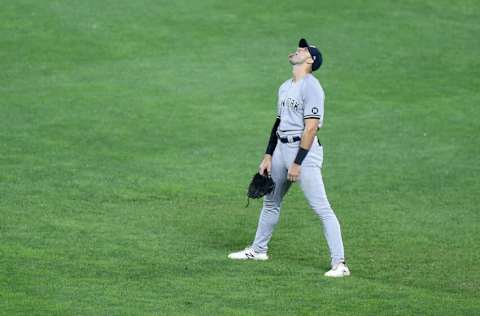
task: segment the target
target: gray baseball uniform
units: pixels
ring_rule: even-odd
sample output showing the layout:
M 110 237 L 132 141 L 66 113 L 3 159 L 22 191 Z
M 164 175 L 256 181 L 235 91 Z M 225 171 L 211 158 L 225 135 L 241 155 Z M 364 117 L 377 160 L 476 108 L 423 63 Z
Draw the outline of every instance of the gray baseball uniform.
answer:
M 255 251 L 261 253 L 267 252 L 268 246 L 273 230 L 279 219 L 281 203 L 291 184 L 287 179 L 287 173 L 297 154 L 300 142 L 293 142 L 293 136 L 302 136 L 305 127 L 304 118 L 319 118 L 319 128 L 323 125 L 324 103 L 324 92 L 319 82 L 312 74 L 308 74 L 296 83 L 291 79 L 285 82 L 280 86 L 278 94 L 277 116 L 281 120 L 276 134 L 282 138 L 286 138 L 290 141 L 284 144 L 278 140 L 273 154 L 271 174 L 276 184 L 275 190 L 264 197 L 263 207 L 260 216 L 255 239 L 252 246 Z M 323 148 L 316 137 L 306 157 L 301 165 L 301 171 L 298 181 L 309 204 L 322 221 L 324 234 L 327 241 L 330 253 L 332 266 L 337 263 L 344 260 L 344 251 L 339 222 L 329 203 L 326 195 L 321 172 L 323 157 Z

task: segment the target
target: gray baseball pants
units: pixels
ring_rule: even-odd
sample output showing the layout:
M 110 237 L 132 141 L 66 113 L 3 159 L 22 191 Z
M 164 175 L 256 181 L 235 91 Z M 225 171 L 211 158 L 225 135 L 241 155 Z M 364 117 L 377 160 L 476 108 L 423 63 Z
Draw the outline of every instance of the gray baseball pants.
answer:
M 316 137 L 309 152 L 301 165 L 301 170 L 298 182 L 310 206 L 322 221 L 324 235 L 327 241 L 330 253 L 332 266 L 337 263 L 344 260 L 344 250 L 339 222 L 328 201 L 325 190 L 321 173 L 321 169 L 323 160 L 323 149 Z M 282 143 L 278 141 L 273 155 L 272 162 L 271 175 L 276 185 L 275 190 L 264 197 L 263 205 L 258 224 L 256 235 L 252 246 L 255 251 L 261 253 L 267 252 L 272 233 L 279 219 L 282 200 L 284 196 L 287 192 L 291 184 L 287 179 L 288 168 L 291 166 L 297 154 L 300 142 L 290 143 Z

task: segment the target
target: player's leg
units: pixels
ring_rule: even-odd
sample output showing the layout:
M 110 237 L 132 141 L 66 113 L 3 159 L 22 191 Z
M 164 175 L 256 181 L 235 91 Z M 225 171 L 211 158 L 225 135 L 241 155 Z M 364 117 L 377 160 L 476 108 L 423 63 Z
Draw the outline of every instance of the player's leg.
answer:
M 275 183 L 275 188 L 273 192 L 264 197 L 263 205 L 259 219 L 255 238 L 252 245 L 243 250 L 229 254 L 229 259 L 243 260 L 247 259 L 260 260 L 267 260 L 268 258 L 267 254 L 268 246 L 273 231 L 279 219 L 280 209 L 282 198 L 288 190 L 290 183 L 286 181 L 287 177 L 287 170 L 282 158 L 282 152 L 279 147 L 282 145 L 278 144 L 273 156 L 272 161 L 271 176 Z
M 272 165 L 271 174 L 272 178 L 275 183 L 275 190 L 264 197 L 263 206 L 260 215 L 254 241 L 252 245 L 253 250 L 258 253 L 266 253 L 268 249 L 268 244 L 271 238 L 274 229 L 279 220 L 281 204 L 283 197 L 289 189 L 290 184 L 287 180 L 287 170 L 282 158 L 281 144 L 278 144 L 272 159 Z
M 302 166 L 299 182 L 302 190 L 311 207 L 322 221 L 324 234 L 330 251 L 331 261 L 332 267 L 345 260 L 343 242 L 339 222 L 327 198 L 321 173 L 321 167 L 323 159 L 323 148 L 315 141 Z
M 300 185 L 311 207 L 322 221 L 324 234 L 330 251 L 332 266 L 340 262 L 344 262 L 344 250 L 340 226 L 337 218 L 326 196 L 325 190 L 320 169 L 317 167 L 302 167 L 300 178 Z

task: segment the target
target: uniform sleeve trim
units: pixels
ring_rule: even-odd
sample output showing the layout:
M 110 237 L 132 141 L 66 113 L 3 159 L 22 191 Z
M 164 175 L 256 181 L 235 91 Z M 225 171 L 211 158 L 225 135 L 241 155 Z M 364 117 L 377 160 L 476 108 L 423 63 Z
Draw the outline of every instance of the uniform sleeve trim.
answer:
M 320 119 L 321 117 L 322 116 L 314 115 L 308 115 L 303 117 L 305 118 L 303 119 L 310 118 L 315 118 Z

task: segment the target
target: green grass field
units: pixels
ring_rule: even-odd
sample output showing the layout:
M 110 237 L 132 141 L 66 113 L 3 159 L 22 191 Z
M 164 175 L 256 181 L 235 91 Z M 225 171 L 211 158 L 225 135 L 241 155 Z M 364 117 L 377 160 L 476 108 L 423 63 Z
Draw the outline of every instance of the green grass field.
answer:
M 1 2 L 0 17 L 0 315 L 476 315 L 480 315 L 480 220 L 480 122 L 480 2 L 471 0 L 447 1 L 261 1 L 43 1 L 23 0 Z M 247 183 L 261 160 L 275 115 L 277 87 L 292 74 L 286 57 L 302 36 L 321 47 L 325 63 L 317 74 L 326 92 L 325 123 L 318 135 L 325 147 L 324 178 L 328 195 L 342 224 L 347 259 L 353 276 L 333 281 L 322 276 L 330 261 L 319 221 L 308 206 L 298 185 L 293 188 L 285 200 L 281 218 L 271 242 L 268 262 L 229 262 L 225 255 L 248 245 L 254 236 L 261 202 L 255 201 L 245 208 Z

